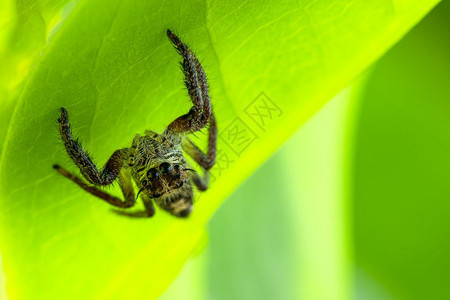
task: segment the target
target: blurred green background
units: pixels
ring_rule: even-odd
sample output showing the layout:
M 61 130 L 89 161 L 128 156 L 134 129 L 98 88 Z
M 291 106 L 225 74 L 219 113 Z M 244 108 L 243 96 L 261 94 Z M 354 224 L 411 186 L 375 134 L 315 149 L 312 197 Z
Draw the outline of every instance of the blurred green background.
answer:
M 221 207 L 209 224 L 210 240 L 206 250 L 188 263 L 161 299 L 450 299 L 450 28 L 450 2 L 443 1 L 433 11 L 353 86 L 343 91 L 306 124 L 271 158 L 240 187 Z

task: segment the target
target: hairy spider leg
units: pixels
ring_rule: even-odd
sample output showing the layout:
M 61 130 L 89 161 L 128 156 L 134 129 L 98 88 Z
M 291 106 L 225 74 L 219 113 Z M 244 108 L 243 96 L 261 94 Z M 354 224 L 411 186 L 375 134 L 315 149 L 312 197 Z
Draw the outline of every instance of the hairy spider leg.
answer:
M 54 168 L 62 175 L 74 182 L 89 193 L 102 199 L 114 206 L 122 208 L 128 208 L 134 206 L 136 200 L 134 194 L 133 187 L 131 181 L 131 175 L 125 171 L 121 172 L 124 157 L 129 149 L 122 149 L 115 151 L 100 173 L 94 163 L 93 163 L 88 154 L 82 147 L 78 141 L 73 139 L 69 123 L 69 118 L 67 110 L 61 107 L 61 115 L 58 120 L 60 133 L 66 150 L 69 156 L 79 168 L 84 178 L 90 183 L 96 185 L 108 185 L 118 178 L 119 185 L 124 196 L 124 201 L 101 190 L 94 186 L 89 185 L 80 178 L 58 165 L 54 165 Z
M 192 180 L 199 190 L 203 191 L 207 190 L 209 183 L 209 171 L 215 163 L 216 155 L 216 149 L 217 129 L 215 120 L 214 115 L 211 115 L 210 124 L 208 131 L 208 149 L 206 154 L 187 137 L 182 141 L 182 147 L 183 149 L 204 171 L 203 177 L 201 177 L 196 173 L 192 174 L 191 177 Z
M 207 87 L 206 76 L 203 69 L 192 51 L 171 31 L 167 29 L 167 35 L 183 59 L 181 64 L 183 72 L 185 76 L 185 83 L 190 97 L 194 105 L 187 114 L 182 115 L 169 124 L 163 135 L 173 133 L 195 132 L 205 127 L 209 120 L 212 111 Z
M 110 204 L 117 207 L 124 208 L 129 208 L 135 205 L 135 200 L 133 188 L 131 182 L 131 178 L 128 176 L 120 174 L 118 178 L 119 180 L 119 184 L 122 190 L 125 200 L 125 201 L 110 194 L 105 192 L 94 186 L 89 185 L 86 183 L 79 177 L 75 175 L 58 165 L 54 165 L 53 168 L 59 172 L 60 174 L 69 179 L 75 183 L 87 192 L 104 200 Z
M 213 114 L 210 120 L 208 131 L 208 148 L 206 154 L 187 137 L 182 141 L 182 147 L 194 160 L 197 163 L 206 171 L 211 169 L 215 163 L 216 156 L 217 128 L 215 119 Z
M 116 150 L 108 160 L 103 168 L 99 173 L 97 166 L 92 161 L 87 152 L 83 148 L 78 141 L 73 139 L 69 122 L 69 118 L 67 110 L 65 108 L 61 108 L 61 115 L 58 121 L 60 134 L 67 152 L 70 157 L 79 168 L 82 174 L 87 181 L 93 184 L 102 186 L 111 184 L 118 176 L 122 168 L 124 160 L 130 149 L 127 148 Z
M 208 148 L 206 155 L 189 139 L 185 138 L 182 145 L 184 150 L 204 169 L 204 177 L 202 178 L 196 173 L 192 175 L 193 183 L 201 190 L 206 190 L 208 186 L 209 171 L 215 163 L 216 155 L 217 126 L 213 110 L 211 106 L 206 77 L 206 75 L 200 63 L 194 53 L 171 31 L 167 29 L 167 34 L 169 38 L 175 46 L 178 52 L 183 57 L 182 68 L 185 78 L 185 83 L 192 101 L 194 105 L 188 113 L 176 119 L 171 123 L 163 134 L 175 131 L 179 133 L 186 132 L 192 133 L 205 127 L 209 121 L 208 136 Z
M 128 211 L 118 210 L 114 210 L 114 212 L 120 215 L 121 215 L 133 218 L 148 218 L 153 216 L 155 212 L 154 206 L 152 201 L 147 195 L 143 194 L 141 194 L 141 198 L 143 202 L 145 209 L 146 210 L 134 211 L 130 212 Z

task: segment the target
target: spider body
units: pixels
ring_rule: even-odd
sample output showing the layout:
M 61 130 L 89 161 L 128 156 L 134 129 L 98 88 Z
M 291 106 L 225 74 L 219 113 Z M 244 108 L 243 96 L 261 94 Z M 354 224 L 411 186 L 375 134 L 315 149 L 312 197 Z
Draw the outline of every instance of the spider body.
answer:
M 137 196 L 141 197 L 145 207 L 144 211 L 138 212 L 116 211 L 120 214 L 132 217 L 151 217 L 154 213 L 153 201 L 159 206 L 173 215 L 180 217 L 187 217 L 192 209 L 194 192 L 193 185 L 202 191 L 208 188 L 209 169 L 214 165 L 216 154 L 216 144 L 217 130 L 215 118 L 210 102 L 205 73 L 200 63 L 191 50 L 172 32 L 168 30 L 167 35 L 183 59 L 182 68 L 185 78 L 185 83 L 192 101 L 193 105 L 189 112 L 172 121 L 161 135 L 152 131 L 146 131 L 144 135 L 136 135 L 132 142 L 131 147 L 120 149 L 115 151 L 100 171 L 79 143 L 77 139 L 73 139 L 67 110 L 61 107 L 61 115 L 58 120 L 60 134 L 67 153 L 77 166 L 87 182 L 58 165 L 53 166 L 62 175 L 71 180 L 88 192 L 119 208 L 129 208 L 134 206 L 136 199 L 133 188 L 132 179 L 139 190 Z M 199 130 L 208 125 L 208 149 L 205 155 L 186 135 Z M 117 180 L 123 192 L 124 201 L 105 192 L 97 187 L 110 185 Z M 190 155 L 193 159 L 204 171 L 203 178 L 188 165 L 183 153 Z
M 165 137 L 152 132 L 148 135 L 142 136 L 136 135 L 133 141 L 128 159 L 131 170 L 131 175 L 138 186 L 140 193 L 146 194 L 156 202 L 159 206 L 176 215 L 188 214 L 192 208 L 193 189 L 189 181 L 188 173 L 191 169 L 187 167 L 179 139 L 171 142 Z M 164 138 L 166 142 L 162 142 Z

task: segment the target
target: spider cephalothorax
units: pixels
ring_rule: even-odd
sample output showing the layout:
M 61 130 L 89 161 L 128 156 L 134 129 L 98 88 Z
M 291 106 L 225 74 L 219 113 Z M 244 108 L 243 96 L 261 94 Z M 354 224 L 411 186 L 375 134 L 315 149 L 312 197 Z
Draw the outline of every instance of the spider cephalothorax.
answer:
M 129 156 L 130 162 L 131 176 L 139 186 L 139 193 L 145 194 L 156 202 L 161 207 L 176 215 L 188 214 L 191 210 L 193 193 L 192 188 L 188 176 L 193 174 L 187 173 L 194 170 L 187 167 L 185 158 L 182 151 L 180 145 L 181 140 L 176 140 L 169 136 L 166 138 L 162 135 L 148 131 L 146 136 L 136 136 L 133 141 Z
M 193 184 L 200 190 L 207 190 L 209 170 L 214 164 L 216 155 L 216 143 L 217 129 L 214 114 L 211 106 L 205 72 L 194 54 L 173 32 L 167 29 L 167 35 L 183 58 L 182 69 L 185 76 L 185 81 L 193 106 L 190 111 L 171 122 L 163 133 L 159 134 L 152 131 L 146 131 L 144 136 L 136 135 L 132 143 L 131 147 L 117 150 L 111 156 L 103 169 L 99 171 L 79 142 L 73 139 L 68 118 L 68 113 L 65 108 L 61 108 L 61 115 L 58 120 L 61 137 L 68 154 L 80 170 L 81 174 L 90 184 L 58 165 L 54 165 L 55 169 L 64 176 L 68 178 L 90 193 L 117 207 L 128 208 L 134 206 L 136 199 L 131 178 L 134 180 L 139 190 L 137 196 L 141 197 L 146 210 L 142 212 L 130 212 L 118 211 L 123 215 L 139 217 L 151 217 L 154 213 L 152 201 L 175 216 L 184 217 L 188 216 L 192 210 L 193 196 Z M 202 129 L 208 124 L 208 150 L 205 155 L 186 135 Z M 109 185 L 117 180 L 121 187 L 125 200 L 115 197 L 96 187 Z M 183 150 L 194 159 L 204 171 L 204 176 L 200 177 L 187 163 L 184 157 Z

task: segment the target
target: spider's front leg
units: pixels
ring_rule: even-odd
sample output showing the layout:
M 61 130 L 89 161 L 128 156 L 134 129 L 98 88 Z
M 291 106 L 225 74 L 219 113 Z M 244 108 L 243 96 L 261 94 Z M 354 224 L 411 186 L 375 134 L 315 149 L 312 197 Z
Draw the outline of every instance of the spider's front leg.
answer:
M 182 69 L 185 76 L 185 83 L 190 97 L 194 105 L 188 113 L 181 116 L 174 120 L 166 129 L 165 133 L 182 133 L 189 132 L 191 133 L 200 130 L 206 126 L 210 119 L 212 114 L 213 116 L 205 73 L 200 63 L 192 51 L 171 31 L 167 29 L 167 35 L 183 59 L 182 64 Z
M 87 181 L 95 185 L 105 186 L 110 184 L 118 177 L 128 153 L 128 148 L 116 150 L 109 159 L 101 171 L 99 171 L 96 165 L 92 161 L 88 154 L 82 147 L 78 141 L 73 139 L 69 123 L 68 111 L 64 108 L 61 108 L 61 115 L 58 121 L 60 134 L 67 152 L 70 157 L 78 167 Z
M 217 126 L 213 110 L 211 105 L 206 76 L 202 66 L 194 54 L 172 31 L 168 30 L 167 35 L 183 58 L 182 67 L 185 78 L 185 83 L 190 97 L 194 105 L 188 113 L 179 117 L 170 123 L 163 135 L 179 134 L 184 133 L 191 133 L 203 129 L 209 122 L 208 135 L 208 149 L 206 154 L 201 151 L 192 141 L 187 138 L 183 139 L 183 148 L 205 171 L 204 178 L 202 178 L 195 173 L 192 178 L 194 183 L 201 190 L 206 190 L 208 186 L 209 171 L 215 163 L 216 155 Z
M 91 194 L 100 198 L 117 207 L 124 208 L 128 208 L 134 206 L 135 202 L 135 198 L 130 173 L 122 168 L 128 149 L 123 149 L 115 151 L 106 164 L 100 173 L 94 163 L 93 163 L 88 154 L 81 146 L 77 140 L 72 139 L 68 118 L 68 113 L 65 108 L 61 108 L 61 115 L 58 120 L 60 133 L 65 147 L 68 154 L 80 170 L 85 179 L 92 184 L 102 186 L 111 184 L 117 177 L 125 199 L 124 201 L 84 182 L 81 178 L 75 175 L 58 165 L 53 166 L 60 174 L 69 179 Z

